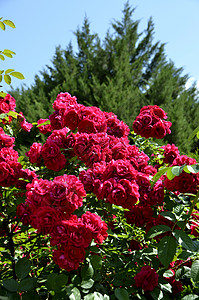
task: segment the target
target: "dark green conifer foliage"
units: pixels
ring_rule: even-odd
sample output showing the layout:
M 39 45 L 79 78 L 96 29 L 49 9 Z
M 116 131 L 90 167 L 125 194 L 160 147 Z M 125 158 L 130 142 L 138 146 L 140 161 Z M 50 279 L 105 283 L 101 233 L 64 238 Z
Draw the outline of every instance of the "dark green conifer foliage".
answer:
M 41 73 L 41 77 L 35 76 L 35 82 L 31 88 L 12 91 L 12 95 L 16 97 L 18 110 L 22 110 L 29 121 L 35 121 L 40 118 L 47 118 L 52 112 L 52 104 L 59 92 L 68 92 L 78 98 L 78 102 L 87 105 L 97 106 L 104 111 L 113 111 L 121 119 L 131 126 L 140 109 L 145 105 L 160 105 L 168 114 L 168 118 L 172 123 L 172 133 L 165 142 L 174 143 L 185 151 L 191 150 L 185 141 L 198 124 L 199 108 L 197 90 L 194 85 L 186 91 L 185 86 L 188 76 L 184 76 L 182 68 L 176 68 L 173 62 L 167 60 L 163 43 L 154 42 L 154 25 L 152 19 L 149 19 L 146 30 L 140 33 L 138 29 L 140 21 L 132 19 L 134 11 L 127 2 L 124 7 L 122 20 L 113 22 L 111 27 L 102 41 L 97 34 L 91 33 L 90 25 L 86 17 L 83 25 L 74 32 L 78 47 L 76 54 L 70 42 L 65 51 L 57 46 L 51 65 L 46 67 Z

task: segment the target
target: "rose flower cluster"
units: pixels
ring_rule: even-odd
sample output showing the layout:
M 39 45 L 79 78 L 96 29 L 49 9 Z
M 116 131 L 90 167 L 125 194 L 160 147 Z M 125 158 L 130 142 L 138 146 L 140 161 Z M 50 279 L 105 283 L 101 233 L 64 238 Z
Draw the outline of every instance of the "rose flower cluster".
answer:
M 117 116 L 112 113 L 102 112 L 99 108 L 93 107 L 87 107 L 77 103 L 76 97 L 72 97 L 69 93 L 60 93 L 57 97 L 53 104 L 54 113 L 49 116 L 50 124 L 45 124 L 46 118 L 42 127 L 42 120 L 38 121 L 40 131 L 46 134 L 48 131 L 49 135 L 44 145 L 34 142 L 27 154 L 31 163 L 36 163 L 39 167 L 42 163 L 49 169 L 55 171 L 59 171 L 65 168 L 68 159 L 75 155 L 89 168 L 80 172 L 79 178 L 83 184 L 86 192 L 94 192 L 98 199 L 129 209 L 125 215 L 128 223 L 140 226 L 145 227 L 148 222 L 152 220 L 153 212 L 153 207 L 161 205 L 164 198 L 164 186 L 161 179 L 151 188 L 150 177 L 154 175 L 157 171 L 154 167 L 148 164 L 149 158 L 144 152 L 140 152 L 138 148 L 134 145 L 130 145 L 128 138 L 129 128 L 123 121 L 118 120 Z M 162 109 L 156 106 L 142 108 L 141 114 L 150 114 L 154 124 L 158 120 L 163 124 L 168 124 L 170 127 L 172 123 L 161 120 L 167 116 Z
M 86 195 L 83 185 L 76 176 L 63 174 L 65 175 L 56 177 L 51 181 L 44 179 L 35 179 L 26 185 L 26 202 L 18 206 L 17 213 L 25 225 L 30 225 L 38 230 L 38 232 L 44 234 L 50 234 L 51 238 L 51 246 L 58 246 L 53 255 L 54 260 L 60 267 L 70 271 L 78 268 L 80 263 L 85 259 L 85 250 L 90 244 L 93 238 L 97 243 L 102 243 L 107 236 L 107 226 L 103 220 L 97 215 L 88 212 L 79 218 L 71 213 L 83 205 L 83 199 Z
M 174 228 L 175 224 L 162 216 L 155 217 L 155 212 L 162 209 L 165 193 L 165 186 L 169 191 L 186 192 L 195 192 L 197 187 L 199 178 L 197 174 L 189 174 L 183 171 L 180 175 L 169 181 L 164 174 L 152 187 L 151 180 L 158 170 L 149 163 L 149 157 L 136 146 L 130 144 L 128 137 L 130 131 L 129 127 L 114 114 L 105 112 L 96 107 L 88 107 L 77 103 L 77 99 L 68 93 L 60 93 L 53 104 L 54 113 L 50 115 L 48 119 L 39 119 L 38 124 L 38 130 L 42 133 L 47 135 L 46 141 L 43 145 L 35 142 L 26 153 L 30 163 L 38 170 L 41 166 L 44 171 L 40 177 L 33 172 L 23 170 L 21 165 L 17 162 L 18 158 L 17 152 L 13 149 L 14 139 L 0 131 L 0 170 L 2 174 L 0 185 L 5 186 L 13 184 L 23 186 L 23 178 L 27 179 L 25 183 L 26 189 L 26 198 L 25 203 L 20 204 L 17 209 L 17 213 L 24 225 L 30 225 L 43 235 L 49 234 L 55 263 L 60 267 L 69 271 L 77 269 L 85 257 L 85 251 L 93 240 L 97 243 L 102 243 L 107 237 L 107 231 L 108 227 L 101 217 L 88 211 L 80 215 L 77 211 L 83 204 L 83 199 L 87 193 L 94 193 L 99 201 L 104 201 L 124 208 L 127 223 L 140 227 L 147 232 L 152 227 L 156 225 L 166 225 Z M 133 124 L 134 131 L 144 137 L 162 138 L 170 132 L 171 122 L 165 121 L 167 117 L 165 112 L 156 105 L 143 107 Z M 141 288 L 145 291 L 152 291 L 158 284 L 158 276 L 150 266 L 144 266 L 135 277 L 136 286 Z M 178 149 L 173 145 L 163 146 L 163 161 L 170 166 L 177 166 L 196 163 L 194 159 L 179 155 Z M 85 164 L 78 177 L 66 174 L 68 161 L 76 157 Z M 50 171 L 46 172 L 51 175 L 51 179 L 45 179 L 45 167 Z M 14 110 L 14 104 L 10 107 Z M 53 173 L 63 171 L 59 174 Z
M 148 106 L 144 106 L 140 111 L 140 113 L 136 118 L 133 124 L 133 129 L 135 132 L 143 137 L 147 138 L 151 137 L 155 138 L 160 139 L 164 138 L 167 133 L 170 134 L 171 132 L 169 128 L 171 127 L 172 123 L 164 120 L 165 119 L 167 119 L 166 113 L 161 108 L 156 105 L 152 106 L 150 105 Z

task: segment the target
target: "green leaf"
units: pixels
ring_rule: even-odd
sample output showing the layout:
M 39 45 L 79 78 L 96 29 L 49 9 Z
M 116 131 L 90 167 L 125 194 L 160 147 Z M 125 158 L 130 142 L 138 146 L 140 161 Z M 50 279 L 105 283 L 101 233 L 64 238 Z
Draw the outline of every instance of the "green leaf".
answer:
M 102 266 L 102 260 L 100 256 L 96 255 L 92 255 L 90 259 L 92 265 L 95 270 L 100 270 Z
M 2 53 L 6 56 L 10 58 L 14 57 L 13 56 L 13 55 L 9 53 L 4 50 Z
M 178 256 L 178 259 L 185 260 L 186 260 L 194 254 L 193 252 L 187 250 L 183 250 Z
M 60 274 L 50 273 L 52 274 L 48 275 L 46 285 L 47 288 L 52 291 L 56 291 L 60 290 L 62 286 L 66 285 L 68 281 L 68 276 L 64 274 Z
M 180 300 L 199 300 L 199 296 L 198 296 L 194 294 L 191 294 L 187 295 Z
M 178 216 L 180 216 L 184 210 L 184 205 L 182 204 L 178 204 L 180 205 L 176 205 L 174 208 L 174 213 Z
M 37 125 L 37 127 L 43 126 L 46 125 L 51 124 L 50 121 L 51 120 L 48 120 L 43 123 Z M 36 122 L 36 124 L 37 124 L 37 123 Z
M 5 98 L 5 97 L 7 94 L 8 93 L 0 92 L 0 97 Z
M 172 172 L 175 176 L 179 176 L 182 172 L 185 166 L 186 165 L 181 165 L 183 166 L 176 166 L 172 167 Z
M 10 75 L 22 80 L 22 79 L 26 79 L 25 78 L 23 74 L 19 72 L 11 72 Z
M 172 288 L 171 284 L 167 283 L 162 284 L 164 283 L 159 283 L 160 289 L 163 291 L 167 292 L 172 293 Z
M 3 53 L 7 53 L 16 55 L 16 53 L 8 49 L 4 49 Z
M 158 300 L 165 299 L 164 296 L 163 292 L 159 289 L 157 288 L 154 289 L 154 290 L 150 292 L 150 294 L 154 300 Z
M 57 274 L 53 273 L 52 273 L 48 275 L 46 283 L 46 286 L 48 290 L 53 291 L 56 289 L 56 284 Z
M 170 168 L 167 172 L 167 176 L 169 180 L 172 180 L 175 176 L 179 176 L 182 172 L 185 166 L 185 165 L 181 166 L 175 166 Z
M 172 212 L 168 211 L 164 211 L 160 213 L 162 216 L 169 220 L 173 222 L 176 222 L 176 218 L 174 214 Z
M 199 282 L 199 260 L 195 260 L 192 265 L 191 268 L 191 277 L 194 282 Z
M 0 82 L 1 82 L 3 78 L 1 74 L 0 77 Z
M 21 281 L 19 285 L 19 290 L 22 291 L 28 291 L 32 289 L 33 289 L 36 284 L 36 280 L 37 282 L 36 278 L 28 277 L 30 278 L 26 278 Z
M 3 286 L 8 290 L 12 292 L 14 292 L 18 290 L 19 284 L 16 280 L 12 279 L 7 279 L 3 280 Z
M 3 74 L 4 70 L 0 70 L 0 74 Z
M 58 274 L 57 279 L 57 283 L 60 288 L 65 285 L 67 284 L 68 280 L 68 276 L 64 274 Z
M 87 280 L 93 277 L 94 273 L 94 271 L 93 267 L 91 263 L 84 265 L 81 270 L 81 275 L 82 279 L 86 281 Z
M 5 57 L 4 56 L 0 54 L 0 59 L 4 61 L 5 59 Z
M 170 167 L 164 167 L 162 168 L 154 175 L 152 179 L 155 184 L 161 176 L 169 170 L 172 168 Z
M 11 83 L 11 79 L 10 75 L 4 75 L 4 79 L 7 84 L 10 85 Z
M 120 211 L 127 211 L 129 210 L 122 207 L 123 206 L 118 206 L 114 204 L 112 206 L 113 209 L 116 209 Z
M 199 171 L 199 164 L 194 164 L 196 165 L 188 165 L 184 167 L 184 171 L 188 173 L 198 173 Z
M 0 28 L 3 30 L 5 30 L 5 25 L 1 20 L 0 22 Z
M 167 236 L 163 237 L 158 245 L 158 257 L 161 263 L 167 268 L 172 261 L 176 252 L 177 244 L 176 245 L 176 240 L 171 236 Z
M 175 230 L 173 233 L 174 236 L 177 240 L 179 244 L 187 250 L 193 251 L 194 249 L 193 242 L 192 240 L 184 231 L 180 230 Z
M 81 282 L 81 277 L 77 275 L 74 275 L 71 280 L 71 281 L 74 285 L 75 286 L 79 285 Z
M 173 273 L 170 269 L 168 270 L 167 270 L 163 273 L 163 277 L 173 277 Z
M 168 173 L 166 174 L 168 179 L 171 180 L 176 176 L 172 173 L 172 169 L 170 169 L 166 172 Z
M 16 119 L 17 119 L 18 116 L 22 116 L 20 114 L 14 111 L 9 111 L 7 115 L 12 117 Z
M 108 300 L 110 299 L 109 296 L 105 295 L 104 296 L 100 293 L 99 292 L 96 292 L 92 293 L 87 294 L 89 295 L 84 296 L 84 300 Z
M 169 226 L 163 225 L 156 225 L 158 226 L 153 226 L 148 232 L 146 236 L 148 238 L 153 238 L 158 235 L 172 230 L 171 229 Z
M 7 69 L 5 72 L 5 74 L 7 74 L 15 70 L 13 69 Z
M 94 282 L 94 280 L 92 279 L 88 279 L 90 280 L 83 280 L 81 283 L 81 287 L 85 289 L 89 289 L 93 286 Z
M 41 299 L 37 293 L 36 291 L 29 291 L 31 292 L 27 292 L 22 294 L 22 298 L 19 299 L 23 300 L 40 300 Z
M 5 22 L 3 23 L 13 28 L 16 28 L 14 23 L 10 20 L 6 20 L 2 21 Z
M 118 300 L 129 300 L 129 295 L 127 291 L 123 288 L 116 288 L 114 292 L 115 296 Z
M 189 141 L 187 142 L 191 141 L 198 132 L 199 130 L 199 125 L 191 134 L 188 139 L 187 141 Z
M 16 264 L 15 270 L 16 274 L 19 279 L 23 279 L 28 276 L 29 273 L 31 269 L 29 260 L 27 258 L 23 258 L 19 260 L 18 260 Z
M 1 114 L 0 115 L 0 119 L 6 119 L 7 118 L 8 120 L 7 115 L 8 114 L 3 113 Z
M 175 274 L 175 278 L 181 280 L 190 280 L 191 276 L 191 268 L 187 267 L 188 266 L 184 266 L 182 267 L 177 269 L 176 273 Z
M 81 300 L 81 294 L 78 288 L 74 287 L 71 291 L 69 297 L 70 300 Z

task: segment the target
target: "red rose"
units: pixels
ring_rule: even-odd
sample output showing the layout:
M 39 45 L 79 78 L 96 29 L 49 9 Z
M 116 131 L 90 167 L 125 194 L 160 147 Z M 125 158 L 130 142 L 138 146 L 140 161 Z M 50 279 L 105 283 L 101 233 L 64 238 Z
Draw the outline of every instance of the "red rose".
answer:
M 106 123 L 106 119 L 103 112 L 98 108 L 96 107 L 88 107 L 82 106 L 80 111 L 81 119 L 78 125 L 78 131 L 81 132 L 90 133 L 105 132 L 107 127 Z
M 120 121 L 114 113 L 110 112 L 104 112 L 104 115 L 106 119 L 107 129 L 107 134 L 110 135 L 121 138 L 123 136 L 128 136 L 130 130 L 127 124 L 126 124 L 122 121 Z
M 164 137 L 166 134 L 166 129 L 162 121 L 161 121 L 157 122 L 157 123 L 153 125 L 151 134 L 152 136 L 153 137 L 159 139 L 165 138 Z
M 85 249 L 82 247 L 79 248 L 69 244 L 67 247 L 61 247 L 57 250 L 54 251 L 53 255 L 53 259 L 54 261 L 60 268 L 65 269 L 69 272 L 73 270 L 74 270 L 78 269 L 79 265 L 79 263 L 84 261 L 85 255 Z
M 25 131 L 30 132 L 30 130 L 31 130 L 33 126 L 32 123 L 29 123 L 27 122 L 25 117 L 24 117 L 22 112 L 20 112 L 18 116 L 17 117 L 17 118 L 19 121 L 21 128 Z
M 52 141 L 50 142 L 54 142 L 59 148 L 66 148 L 68 147 L 67 142 L 67 137 L 68 139 L 67 133 L 68 135 L 69 129 L 67 127 L 57 130 L 53 130 L 52 134 L 47 138 L 47 142 Z
M 33 146 L 31 146 L 29 151 L 24 154 L 30 159 L 28 160 L 32 163 L 35 163 L 40 164 L 41 162 L 42 157 L 41 154 L 42 144 L 40 143 L 36 143 L 36 142 L 31 145 Z
M 152 114 L 159 117 L 161 119 L 167 119 L 166 112 L 165 114 L 164 110 L 159 107 L 160 106 L 155 105 L 153 106 L 152 107 Z
M 45 206 L 37 208 L 33 211 L 30 217 L 30 220 L 31 226 L 39 230 L 37 231 L 40 232 L 44 234 L 48 234 L 52 232 L 55 225 L 59 220 L 60 218 L 60 214 L 56 209 L 49 206 Z
M 175 158 L 179 156 L 179 152 L 178 147 L 176 147 L 173 143 L 172 145 L 168 144 L 167 145 L 160 147 L 165 150 L 164 151 L 163 156 L 164 156 L 163 161 L 165 163 L 172 164 L 175 159 Z
M 130 244 L 129 248 L 131 251 L 136 250 L 141 250 L 143 248 L 139 241 L 138 241 L 134 239 L 133 238 L 130 242 Z
M 134 225 L 138 227 L 142 227 L 146 225 L 152 218 L 153 214 L 153 212 L 152 208 L 148 205 L 143 205 L 139 204 L 132 206 L 132 207 L 130 211 L 125 211 L 125 216 L 127 220 L 128 223 Z
M 78 111 L 78 107 L 76 107 L 74 108 L 76 109 L 72 108 L 68 110 L 67 109 L 63 116 L 62 122 L 63 126 L 70 128 L 70 130 L 75 130 L 77 127 L 79 123 L 80 119 L 79 113 Z
M 40 132 L 40 133 L 45 134 L 52 131 L 52 129 L 51 124 L 45 124 L 47 125 L 42 125 L 38 127 L 38 128 Z M 37 121 L 38 125 L 45 123 L 47 121 L 49 121 L 49 119 L 41 119 Z
M 155 270 L 153 269 L 149 266 L 143 266 L 140 272 L 136 274 L 135 278 L 134 276 L 136 286 L 139 287 L 141 287 L 144 291 L 145 292 L 149 291 L 153 291 L 156 286 L 158 286 L 158 277 L 159 277 Z
M 66 175 L 55 177 L 52 183 L 52 187 L 50 193 L 51 201 L 53 206 L 59 208 L 60 210 L 65 212 L 69 214 L 73 212 L 77 209 L 82 206 L 83 202 L 83 197 L 87 196 L 83 186 L 81 182 L 76 176 L 72 175 Z
M 108 236 L 107 232 L 108 228 L 108 227 L 105 222 L 101 220 L 100 216 L 97 215 L 88 211 L 87 210 L 86 214 L 83 214 L 81 218 L 82 221 L 91 232 L 95 242 L 98 243 L 102 243 Z
M 0 151 L 0 162 L 4 161 L 8 163 L 11 161 L 15 161 L 16 163 L 18 160 L 18 152 L 14 150 L 11 148 L 2 148 Z
M 11 95 L 7 94 L 4 98 L 0 98 L 0 113 L 8 113 L 10 111 L 15 111 L 16 103 L 14 102 L 16 102 L 14 98 Z
M 12 185 L 12 178 L 14 175 L 14 171 L 11 167 L 10 164 L 9 164 L 5 162 L 0 162 L 0 185 L 3 186 L 8 186 Z
M 179 281 L 175 280 L 174 279 L 172 283 L 171 281 L 172 290 L 174 295 L 183 291 L 182 283 Z
M 53 109 L 56 110 L 64 109 L 68 107 L 72 107 L 76 105 L 77 105 L 77 101 L 75 100 L 78 99 L 74 96 L 72 97 L 67 91 L 66 93 L 60 92 L 62 93 L 58 94 L 56 99 L 53 104 Z
M 58 130 L 63 128 L 62 121 L 62 117 L 59 113 L 59 111 L 55 111 L 54 113 L 49 116 L 49 121 L 50 119 L 52 129 L 54 130 L 54 129 Z
M 50 198 L 49 193 L 51 186 L 51 182 L 45 179 L 46 180 L 40 179 L 34 179 L 31 183 L 27 184 L 26 188 L 27 190 L 26 194 L 27 200 L 28 205 L 32 208 L 36 207 L 45 206 L 50 204 Z
M 62 170 L 65 167 L 66 163 L 66 159 L 64 155 L 60 152 L 56 155 L 56 157 L 49 159 L 45 160 L 44 158 L 44 165 L 50 170 L 52 170 L 58 172 Z
M 13 147 L 14 145 L 15 138 L 14 137 L 10 137 L 9 135 L 3 133 L 1 134 L 0 135 L 0 149 L 4 147 Z

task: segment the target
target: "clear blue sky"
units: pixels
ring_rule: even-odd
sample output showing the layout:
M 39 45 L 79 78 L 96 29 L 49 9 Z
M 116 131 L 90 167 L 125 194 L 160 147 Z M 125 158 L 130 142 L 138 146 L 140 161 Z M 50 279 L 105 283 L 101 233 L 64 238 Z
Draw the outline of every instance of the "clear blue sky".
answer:
M 88 17 L 91 25 L 91 31 L 97 33 L 102 39 L 114 19 L 121 20 L 122 16 L 122 11 L 127 0 L 37 0 L 0 0 L 0 17 L 14 21 L 16 29 L 7 28 L 5 32 L 1 30 L 1 42 L 0 51 L 6 48 L 16 52 L 16 56 L 12 59 L 8 58 L 4 61 L 0 61 L 0 69 L 12 68 L 24 74 L 25 80 L 21 81 L 17 79 L 12 79 L 13 87 L 20 87 L 22 82 L 28 86 L 33 84 L 35 74 L 38 74 L 47 64 L 50 65 L 53 56 L 55 52 L 55 47 L 59 45 L 64 49 L 71 40 L 75 48 L 76 46 L 76 40 L 73 33 L 78 26 L 82 26 L 85 15 Z M 185 73 L 199 81 L 199 41 L 198 37 L 199 27 L 199 0 L 129 0 L 130 5 L 136 8 L 134 15 L 135 19 L 140 19 L 140 25 L 139 30 L 143 31 L 146 27 L 148 19 L 152 16 L 155 26 L 155 32 L 154 39 L 166 43 L 166 53 L 168 58 L 172 59 L 177 67 L 184 67 Z M 4 91 L 10 89 L 7 85 L 3 84 Z

